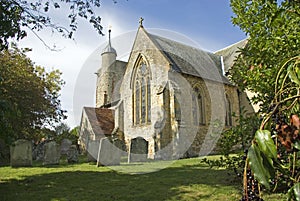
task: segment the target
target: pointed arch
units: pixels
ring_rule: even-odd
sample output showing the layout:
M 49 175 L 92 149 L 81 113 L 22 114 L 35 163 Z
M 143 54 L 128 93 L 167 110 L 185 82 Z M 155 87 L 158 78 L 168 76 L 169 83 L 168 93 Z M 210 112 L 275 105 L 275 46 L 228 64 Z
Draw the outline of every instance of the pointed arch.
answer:
M 205 106 L 205 99 L 203 91 L 199 88 L 201 87 L 196 86 L 195 88 L 194 86 L 192 97 L 192 109 L 193 119 L 194 125 L 201 125 L 206 124 Z
M 133 108 L 132 106 L 133 112 L 133 124 L 136 125 L 140 125 L 145 124 L 151 122 L 151 74 L 150 69 L 148 63 L 141 54 L 137 60 L 135 64 L 132 76 L 131 83 L 131 88 L 133 89 L 132 98 Z
M 140 53 L 137 57 L 134 64 L 133 69 L 131 73 L 130 82 L 130 88 L 133 89 L 135 80 L 136 80 L 136 77 L 138 73 L 137 72 L 139 69 L 139 65 L 140 67 L 141 63 L 144 63 L 148 68 L 148 72 L 150 80 L 152 80 L 152 75 L 149 63 L 144 55 Z

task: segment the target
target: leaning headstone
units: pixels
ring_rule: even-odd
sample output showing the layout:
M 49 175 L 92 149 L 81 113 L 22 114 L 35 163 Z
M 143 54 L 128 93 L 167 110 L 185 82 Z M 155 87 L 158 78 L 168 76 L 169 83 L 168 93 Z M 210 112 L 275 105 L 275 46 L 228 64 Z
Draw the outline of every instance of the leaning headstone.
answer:
M 10 150 L 11 163 L 11 167 L 21 167 L 32 166 L 32 144 L 30 141 L 24 140 L 17 140 L 11 145 Z
M 118 165 L 120 164 L 121 156 L 121 150 L 117 147 L 111 143 L 109 139 L 105 137 L 100 140 L 99 150 L 97 160 L 97 166 L 105 166 Z
M 76 145 L 71 145 L 67 153 L 67 159 L 68 163 L 77 163 L 78 161 L 78 151 Z
M 141 137 L 138 137 L 131 140 L 131 141 L 129 153 L 129 157 L 128 162 L 143 162 L 147 160 L 148 154 L 148 143 L 145 139 Z
M 60 149 L 56 142 L 52 141 L 45 143 L 44 147 L 45 151 L 44 156 L 43 165 L 54 165 L 59 164 L 60 156 Z
M 67 155 L 69 149 L 72 144 L 72 141 L 68 139 L 63 139 L 61 143 L 61 146 L 60 151 L 61 155 Z
M 97 160 L 97 158 L 99 150 L 100 141 L 99 140 L 95 141 L 90 140 L 88 143 L 87 150 L 87 154 L 88 162 L 96 162 Z

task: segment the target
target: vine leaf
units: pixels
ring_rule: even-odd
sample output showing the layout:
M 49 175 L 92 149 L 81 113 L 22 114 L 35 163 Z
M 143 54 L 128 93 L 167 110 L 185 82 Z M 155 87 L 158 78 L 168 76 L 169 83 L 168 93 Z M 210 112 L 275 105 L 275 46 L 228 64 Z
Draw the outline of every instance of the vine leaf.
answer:
M 297 75 L 299 73 L 296 74 L 294 70 L 293 72 L 293 66 L 295 65 L 291 64 L 289 65 L 287 70 L 288 70 L 289 77 L 291 80 L 291 81 L 295 83 L 299 86 L 300 86 L 300 82 Z
M 262 153 L 261 154 L 263 160 L 263 164 L 264 168 L 269 172 L 266 174 L 270 175 L 271 178 L 274 178 L 275 176 L 275 170 L 272 159 L 267 157 L 267 156 Z
M 256 144 L 252 144 L 248 151 L 248 158 L 250 167 L 254 175 L 255 179 L 257 179 L 259 183 L 263 185 L 268 189 L 270 189 L 269 178 L 270 180 L 271 176 L 270 170 L 267 169 L 269 168 L 265 168 L 264 163 L 269 162 L 267 161 L 263 161 L 263 156 L 262 158 L 261 153 L 258 146 Z M 273 173 L 273 170 L 272 171 Z
M 256 135 L 255 133 L 255 138 L 257 143 L 260 150 L 261 151 L 268 157 L 275 160 L 277 159 L 277 153 L 276 146 L 273 140 L 272 140 L 270 131 L 266 130 L 257 130 Z

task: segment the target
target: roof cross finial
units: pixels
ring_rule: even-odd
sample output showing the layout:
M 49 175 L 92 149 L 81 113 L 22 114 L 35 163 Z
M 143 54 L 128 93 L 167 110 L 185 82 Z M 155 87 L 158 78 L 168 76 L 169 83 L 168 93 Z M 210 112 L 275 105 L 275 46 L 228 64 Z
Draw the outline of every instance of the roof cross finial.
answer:
M 144 18 L 140 17 L 139 23 L 141 28 L 142 26 L 143 28 L 143 24 Z

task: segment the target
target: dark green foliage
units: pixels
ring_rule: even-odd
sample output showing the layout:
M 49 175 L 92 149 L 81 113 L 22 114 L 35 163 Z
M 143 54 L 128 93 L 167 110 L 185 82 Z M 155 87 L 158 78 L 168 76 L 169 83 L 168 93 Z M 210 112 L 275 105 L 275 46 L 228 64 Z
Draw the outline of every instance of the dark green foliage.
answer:
M 55 141 L 60 144 L 63 139 L 68 139 L 72 141 L 73 142 L 71 143 L 76 145 L 78 143 L 79 131 L 79 127 L 74 127 L 76 128 L 70 129 L 70 128 L 67 124 L 63 123 L 61 123 L 55 127 L 54 130 L 53 135 L 48 137 L 49 138 L 54 140 Z
M 237 59 L 234 68 L 230 70 L 231 78 L 242 90 L 247 89 L 257 94 L 252 101 L 255 103 L 260 103 L 262 112 L 266 112 L 269 107 L 269 103 L 274 99 L 275 91 L 274 93 L 276 74 L 286 60 L 300 54 L 299 43 L 300 45 L 300 3 L 296 1 L 284 1 L 279 5 L 277 1 L 269 0 L 260 0 L 254 1 L 242 0 L 231 0 L 231 6 L 235 15 L 232 19 L 233 24 L 239 26 L 241 30 L 245 32 L 249 36 L 247 45 L 241 50 L 241 54 Z
M 260 128 L 256 133 L 248 153 L 245 167 L 245 171 L 250 168 L 255 178 L 258 182 L 269 190 L 271 190 L 271 185 L 274 191 L 288 192 L 288 197 L 298 199 L 299 195 L 300 169 L 299 158 L 299 147 L 300 137 L 299 133 L 300 125 L 300 121 L 299 116 L 295 114 L 291 115 L 292 111 L 298 111 L 298 103 L 300 96 L 300 56 L 293 58 L 284 64 L 280 69 L 276 77 L 275 90 L 275 97 L 272 101 L 271 107 L 263 119 Z M 246 184 L 252 183 L 251 182 L 244 172 L 244 198 L 248 198 L 252 196 L 247 192 Z M 285 73 L 285 76 L 280 75 Z M 286 122 L 289 119 L 290 123 Z M 291 116 L 289 118 L 285 115 Z
M 10 154 L 10 149 L 8 145 L 1 139 L 0 140 L 0 166 L 9 164 Z
M 242 111 L 238 119 L 237 126 L 232 127 L 226 130 L 222 133 L 220 138 L 217 144 L 217 146 L 219 150 L 221 155 L 227 156 L 232 153 L 236 152 L 240 153 L 239 152 L 243 151 L 249 147 L 252 139 L 256 130 L 259 128 L 259 121 L 258 117 L 254 114 L 250 115 L 246 115 L 246 111 Z
M 259 121 L 258 117 L 254 114 L 250 115 L 246 115 L 246 111 L 242 111 L 238 119 L 237 126 L 232 127 L 226 130 L 222 133 L 220 138 L 217 144 L 218 150 L 223 156 L 218 159 L 210 160 L 206 158 L 203 159 L 202 162 L 207 163 L 211 167 L 222 167 L 231 170 L 239 177 L 242 175 L 243 169 L 245 162 L 247 151 L 250 145 L 256 130 L 259 128 Z M 237 153 L 234 156 L 233 153 Z
M 259 190 L 259 186 L 249 191 L 248 187 L 253 181 L 252 175 L 266 188 L 285 192 L 293 186 L 296 186 L 291 193 L 297 193 L 297 184 L 299 182 L 298 165 L 295 161 L 299 160 L 297 147 L 299 127 L 292 124 L 288 124 L 289 116 L 294 115 L 290 122 L 300 122 L 295 120 L 300 111 L 299 103 L 300 75 L 299 71 L 300 39 L 300 4 L 298 0 L 286 0 L 282 1 L 266 0 L 249 1 L 247 0 L 231 0 L 231 6 L 235 15 L 232 19 L 233 24 L 238 26 L 249 36 L 247 45 L 242 49 L 233 67 L 230 72 L 231 78 L 242 90 L 246 89 L 253 92 L 257 95 L 252 99 L 253 103 L 259 103 L 262 116 L 261 126 L 252 142 L 245 165 L 244 172 L 244 194 L 242 200 L 256 200 L 261 198 L 253 195 L 253 191 Z M 250 167 L 251 174 L 247 175 Z M 295 197 L 299 196 L 294 194 Z
M 25 55 L 25 51 L 21 50 L 14 46 L 12 49 L 0 51 L 0 77 L 2 78 L 0 81 L 0 105 L 1 109 L 0 118 L 0 138 L 9 144 L 15 140 L 22 138 L 22 139 L 37 140 L 44 136 L 44 132 L 40 129 L 47 130 L 44 126 L 51 128 L 52 125 L 59 122 L 66 117 L 65 112 L 61 107 L 60 99 L 60 91 L 64 81 L 60 79 L 61 73 L 57 69 L 50 72 L 46 72 L 45 69 L 39 66 L 34 66 L 33 62 Z

